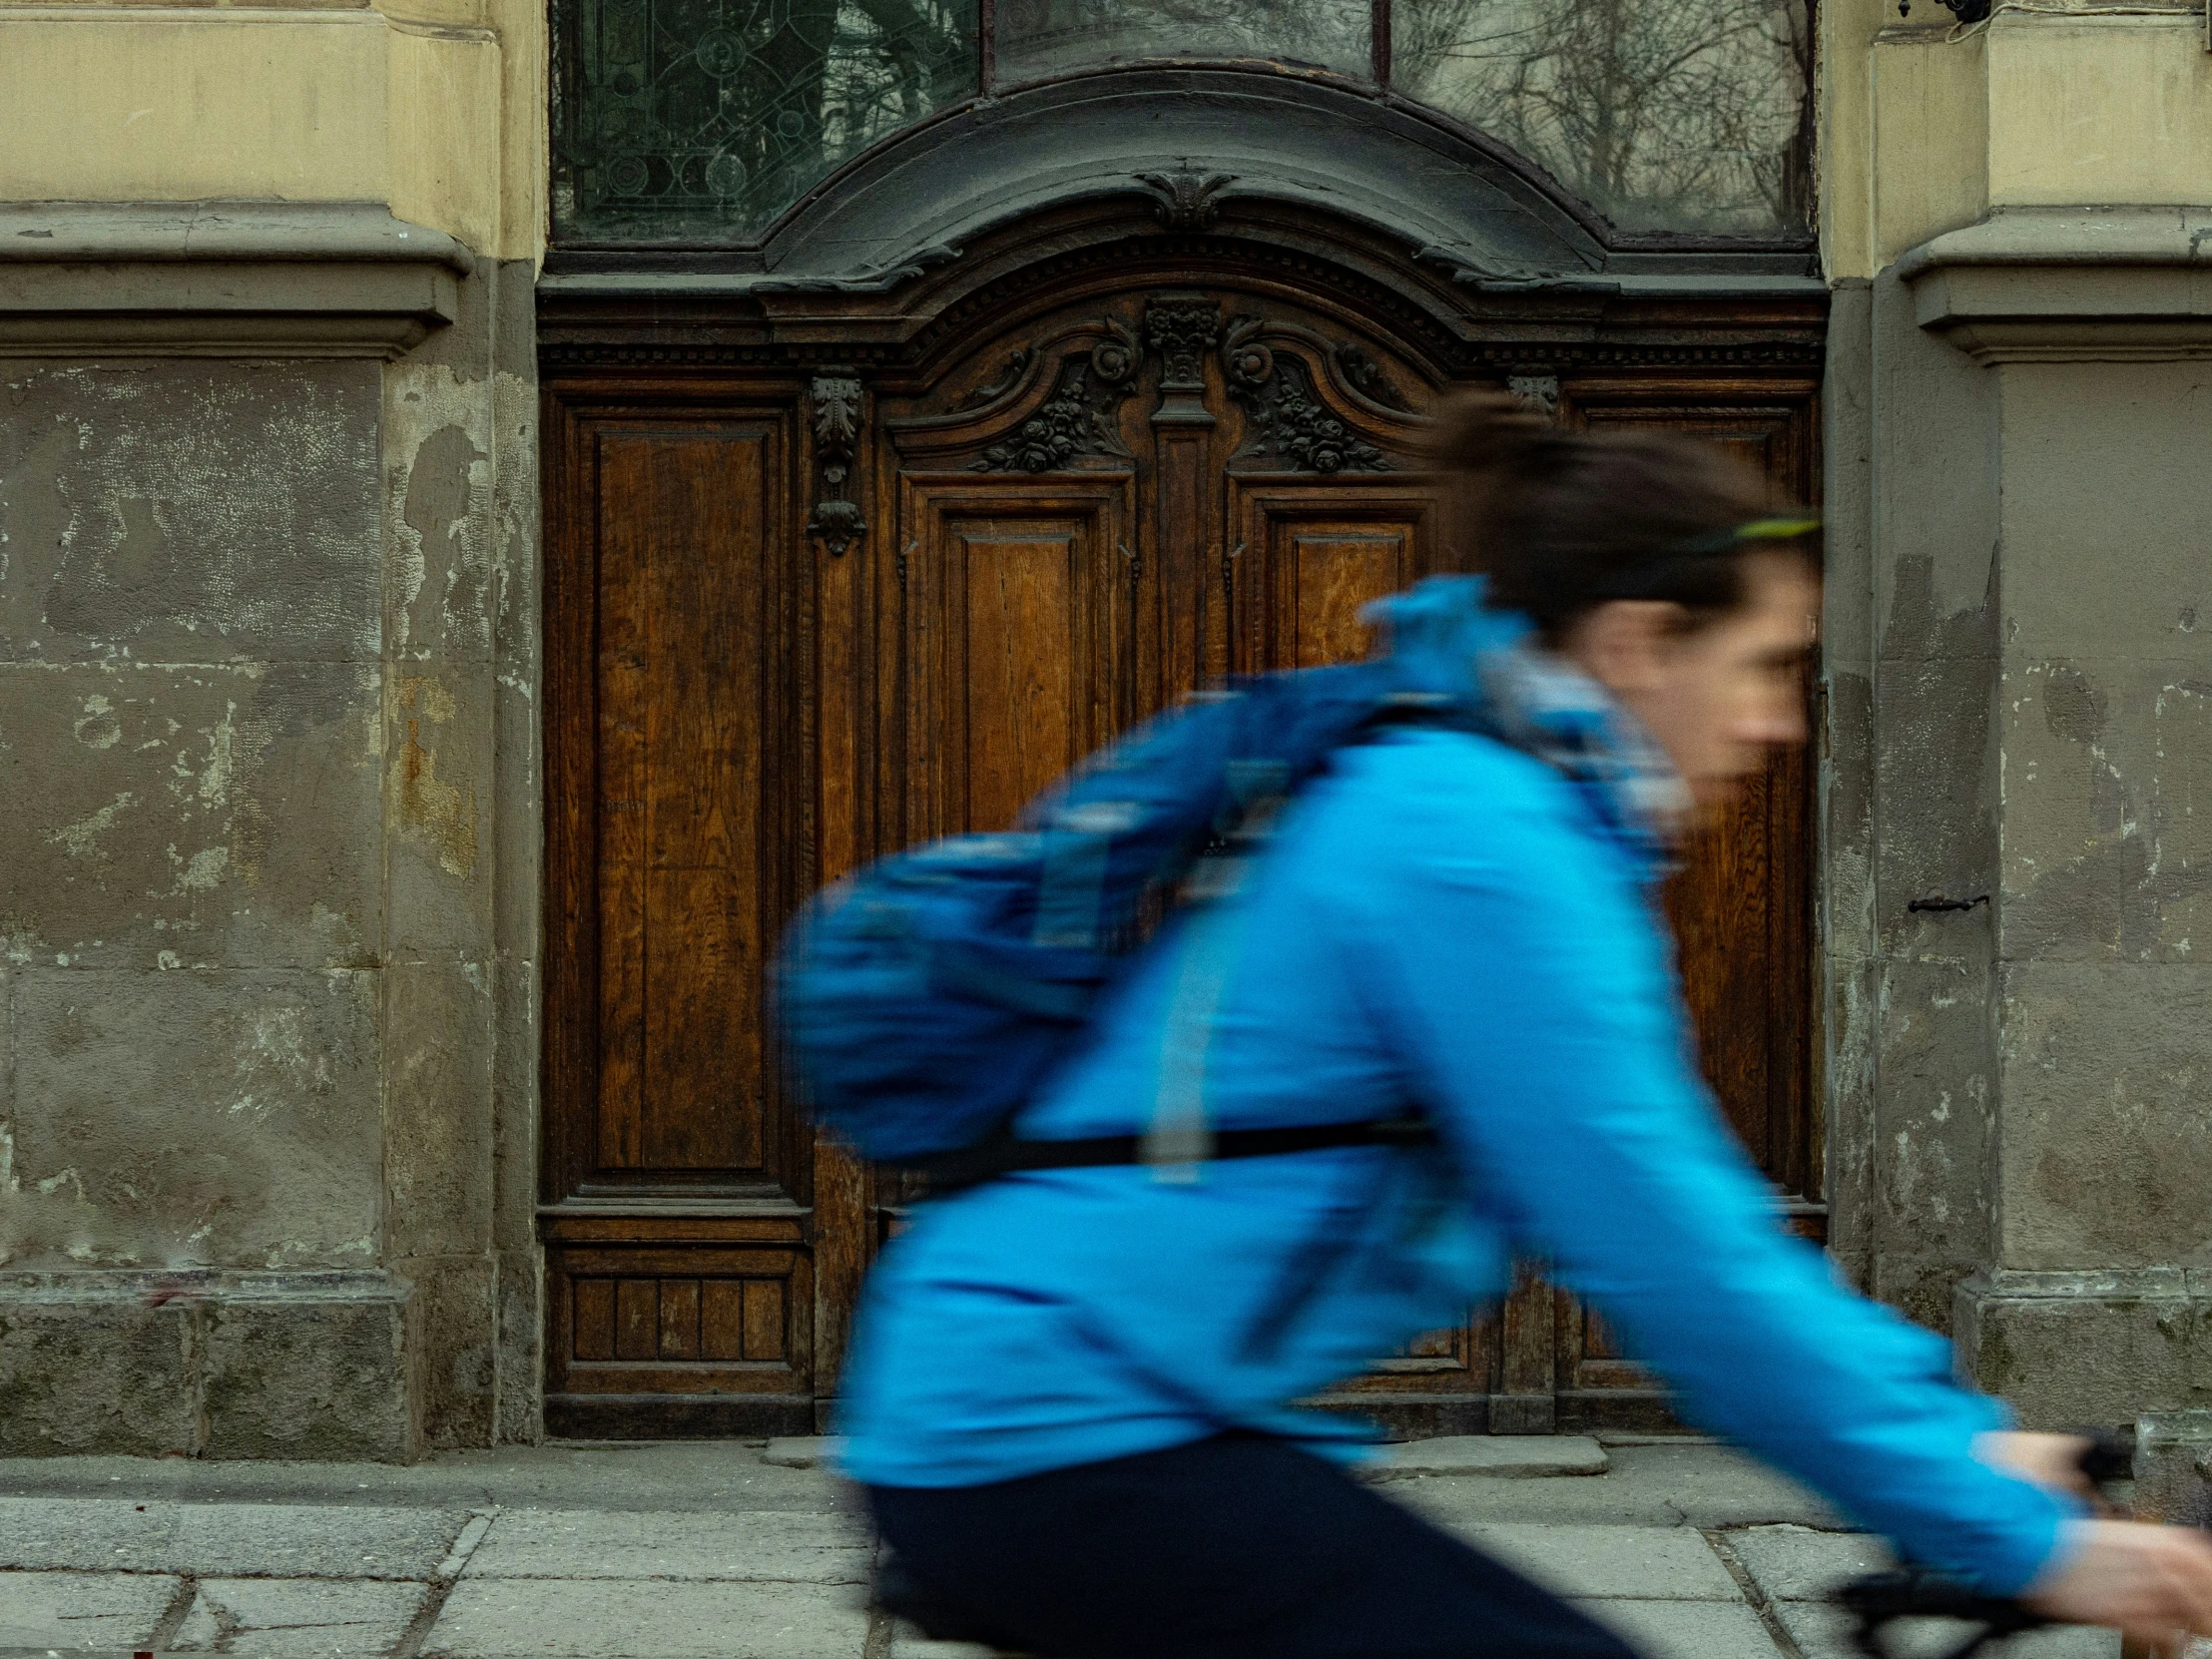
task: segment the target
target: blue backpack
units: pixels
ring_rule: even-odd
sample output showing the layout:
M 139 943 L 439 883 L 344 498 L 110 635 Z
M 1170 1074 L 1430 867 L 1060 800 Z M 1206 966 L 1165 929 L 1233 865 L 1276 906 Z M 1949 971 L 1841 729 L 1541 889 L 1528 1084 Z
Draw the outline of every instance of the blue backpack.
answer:
M 938 1191 L 1020 1169 L 1131 1162 L 1142 1156 L 1136 1137 L 1049 1143 L 1014 1141 L 1010 1121 L 1079 1044 L 1093 1011 L 1165 908 L 1181 896 L 1206 897 L 1274 806 L 1326 768 L 1333 753 L 1390 723 L 1473 723 L 1393 657 L 1357 664 L 1259 677 L 1163 717 L 1097 756 L 1025 810 L 1020 830 L 950 837 L 885 858 L 816 897 L 791 927 L 778 966 L 778 1001 L 787 1051 L 816 1115 L 867 1159 L 920 1169 Z M 1395 1122 L 1207 1135 L 1200 1157 L 1238 1156 L 1422 1137 Z

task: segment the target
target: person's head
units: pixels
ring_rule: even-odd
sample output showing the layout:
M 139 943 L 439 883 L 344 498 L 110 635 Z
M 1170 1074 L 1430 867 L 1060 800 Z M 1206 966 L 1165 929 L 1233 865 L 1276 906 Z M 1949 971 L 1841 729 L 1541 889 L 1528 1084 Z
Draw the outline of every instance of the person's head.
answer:
M 1447 407 L 1435 440 L 1457 540 L 1452 563 L 1487 576 L 1489 605 L 1528 614 L 1546 646 L 1580 666 L 1644 721 L 1702 805 L 1716 804 L 1765 763 L 1771 749 L 1805 739 L 1803 668 L 1818 608 L 1819 572 L 1803 533 L 1811 521 L 1788 508 L 1762 473 L 1715 446 L 1678 433 L 1649 430 L 1578 431 L 1555 428 L 1495 394 L 1477 394 Z

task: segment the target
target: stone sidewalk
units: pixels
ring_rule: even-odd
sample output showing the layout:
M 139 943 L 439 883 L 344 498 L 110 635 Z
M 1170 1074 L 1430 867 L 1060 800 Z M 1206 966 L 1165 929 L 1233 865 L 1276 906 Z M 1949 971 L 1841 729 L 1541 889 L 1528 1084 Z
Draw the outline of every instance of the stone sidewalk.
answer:
M 761 1445 L 686 1443 L 445 1455 L 412 1468 L 93 1459 L 0 1462 L 0 1653 L 227 1653 L 270 1656 L 382 1655 L 405 1659 L 981 1659 L 982 1650 L 922 1641 L 864 1609 L 870 1542 L 846 1490 L 821 1470 L 769 1462 Z M 1711 1444 L 1628 1440 L 1606 1445 L 1606 1473 L 1528 1478 L 1399 1469 L 1382 1489 L 1550 1584 L 1632 1635 L 1654 1659 L 1851 1659 L 1851 1649 L 1823 1598 L 1830 1584 L 1879 1560 L 1869 1540 L 1844 1531 L 1809 1495 Z M 2014 1643 L 2015 1659 L 2113 1659 L 2118 1641 L 2105 1633 L 2069 1630 Z M 1566 1465 L 1596 1466 L 1595 1451 L 1567 1446 Z

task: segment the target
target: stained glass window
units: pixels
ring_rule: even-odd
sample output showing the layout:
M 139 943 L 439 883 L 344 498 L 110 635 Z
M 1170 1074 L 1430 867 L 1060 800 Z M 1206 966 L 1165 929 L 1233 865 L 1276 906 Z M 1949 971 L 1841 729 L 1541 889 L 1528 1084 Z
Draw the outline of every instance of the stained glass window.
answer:
M 555 233 L 567 240 L 730 242 L 754 236 L 836 167 L 884 135 L 976 91 L 976 0 L 582 0 L 565 8 L 554 177 Z
M 998 0 L 997 68 L 1002 81 L 1012 83 L 1150 58 L 1264 60 L 1309 65 L 1365 78 L 1372 68 L 1371 0 Z
M 1548 169 L 1563 186 L 1626 231 L 1762 237 L 1802 233 L 1811 220 L 1811 41 L 1805 0 L 1393 0 L 1392 83 L 1397 91 L 1464 121 Z

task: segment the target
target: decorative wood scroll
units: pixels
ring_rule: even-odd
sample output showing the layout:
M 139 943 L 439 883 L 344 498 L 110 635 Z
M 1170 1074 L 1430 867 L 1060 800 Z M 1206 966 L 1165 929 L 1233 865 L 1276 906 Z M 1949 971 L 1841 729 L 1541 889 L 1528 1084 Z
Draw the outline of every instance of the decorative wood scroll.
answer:
M 969 471 L 1034 473 L 1063 470 L 1080 458 L 1100 456 L 1128 457 L 1129 451 L 1119 436 L 1112 411 L 1129 392 L 1142 356 L 1138 342 L 1125 326 L 1110 317 L 1102 320 L 1107 336 L 1086 353 L 1065 359 L 1051 397 L 1005 441 L 988 447 Z M 1027 365 L 1027 351 L 1018 351 L 995 390 L 1000 394 L 1019 380 Z
M 1377 446 L 1358 435 L 1320 399 L 1307 365 L 1293 354 L 1277 352 L 1259 337 L 1266 325 L 1261 317 L 1245 315 L 1233 319 L 1221 351 L 1231 393 L 1252 419 L 1252 430 L 1242 454 L 1272 454 L 1296 470 L 1324 473 L 1387 470 L 1389 464 Z
M 820 481 L 815 508 L 806 528 L 809 534 L 820 537 L 832 555 L 841 555 L 867 528 L 860 504 L 847 496 L 846 489 L 858 436 L 861 387 L 858 379 L 844 376 L 817 376 L 811 383 L 817 468 Z
M 1140 335 L 1110 314 L 1070 327 L 1054 339 L 1027 341 L 1009 351 L 998 374 L 963 395 L 954 414 L 892 420 L 900 447 L 909 453 L 967 447 L 969 472 L 1030 475 L 1094 469 L 1132 460 L 1117 411 L 1148 365 L 1156 365 L 1158 398 L 1151 420 L 1154 427 L 1212 428 L 1219 412 L 1209 405 L 1207 357 L 1218 351 L 1225 388 L 1246 413 L 1235 457 L 1266 468 L 1326 475 L 1388 471 L 1393 464 L 1383 446 L 1420 419 L 1388 373 L 1361 343 L 1328 337 L 1292 320 L 1240 314 L 1224 325 L 1222 302 L 1201 292 L 1168 290 L 1146 297 Z

